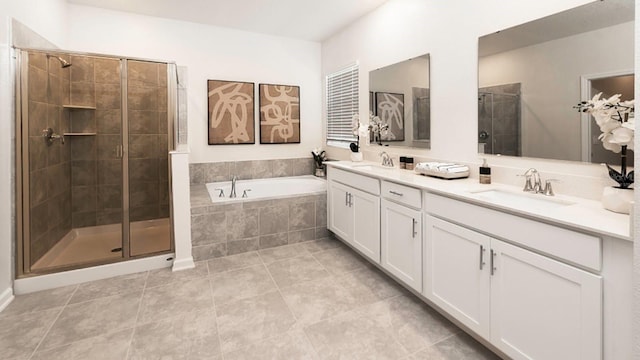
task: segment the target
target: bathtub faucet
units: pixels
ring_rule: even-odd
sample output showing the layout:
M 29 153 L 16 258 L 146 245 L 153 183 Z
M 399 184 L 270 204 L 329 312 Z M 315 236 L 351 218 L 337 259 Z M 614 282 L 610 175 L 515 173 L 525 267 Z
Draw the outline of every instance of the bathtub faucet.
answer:
M 237 197 L 236 192 L 236 188 L 237 176 L 234 175 L 232 178 L 231 183 L 231 189 L 229 197 L 232 198 L 233 198 Z

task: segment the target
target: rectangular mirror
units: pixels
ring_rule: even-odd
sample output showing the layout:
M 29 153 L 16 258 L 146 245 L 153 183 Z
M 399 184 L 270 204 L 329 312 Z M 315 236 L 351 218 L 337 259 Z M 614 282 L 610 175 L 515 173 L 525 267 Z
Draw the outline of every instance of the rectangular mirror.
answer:
M 479 39 L 478 151 L 482 153 L 599 163 L 619 161 L 619 155 L 604 149 L 599 138 L 600 132 L 590 115 L 580 113 L 572 107 L 583 100 L 591 99 L 597 92 L 603 92 L 603 98 L 622 93 L 622 100 L 633 99 L 634 49 L 634 0 L 608 0 L 598 1 L 484 36 Z
M 427 54 L 374 70 L 369 73 L 369 98 L 371 113 L 379 117 L 381 122 L 388 126 L 386 133 L 382 133 L 380 138 L 371 134 L 371 145 L 400 146 L 426 148 L 430 148 L 430 122 L 429 55 Z

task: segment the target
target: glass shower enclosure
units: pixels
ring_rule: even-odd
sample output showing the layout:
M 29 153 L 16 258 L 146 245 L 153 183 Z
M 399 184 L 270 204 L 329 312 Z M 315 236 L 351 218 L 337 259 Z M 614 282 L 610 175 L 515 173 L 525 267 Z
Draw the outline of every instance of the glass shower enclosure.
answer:
M 174 122 L 176 115 L 176 67 L 173 63 L 100 55 L 26 49 L 16 50 L 16 161 L 17 273 L 19 277 L 67 270 L 173 252 L 170 191 L 169 150 L 174 148 Z

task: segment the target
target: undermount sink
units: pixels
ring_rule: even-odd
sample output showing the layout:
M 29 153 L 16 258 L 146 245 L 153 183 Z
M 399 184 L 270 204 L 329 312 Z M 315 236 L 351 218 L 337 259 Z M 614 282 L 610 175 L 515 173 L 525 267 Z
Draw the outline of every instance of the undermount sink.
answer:
M 355 169 L 366 170 L 390 170 L 395 168 L 393 167 L 388 167 L 379 165 L 363 164 L 361 165 L 354 165 L 351 167 Z
M 540 194 L 524 193 L 526 192 L 519 193 L 496 189 L 471 192 L 479 198 L 496 204 L 523 208 L 527 208 L 543 210 L 551 210 L 566 206 L 572 205 L 575 203 L 568 201 Z

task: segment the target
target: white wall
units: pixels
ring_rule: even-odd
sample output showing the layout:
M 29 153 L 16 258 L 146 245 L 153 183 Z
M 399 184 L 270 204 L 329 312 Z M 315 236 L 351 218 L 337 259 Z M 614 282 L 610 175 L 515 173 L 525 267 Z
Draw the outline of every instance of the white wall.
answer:
M 14 194 L 13 176 L 14 152 L 13 140 L 15 132 L 14 127 L 14 75 L 12 65 L 11 52 L 9 47 L 12 43 L 10 37 L 10 30 L 11 18 L 15 18 L 28 27 L 44 35 L 52 42 L 58 44 L 64 44 L 65 38 L 65 29 L 63 25 L 66 17 L 66 2 L 62 0 L 41 1 L 37 0 L 23 0 L 19 1 L 0 1 L 0 46 L 0 192 L 0 307 L 11 293 L 14 265 L 14 241 L 15 221 L 13 217 L 14 207 L 12 201 Z
M 522 156 L 581 161 L 581 120 L 579 114 L 569 104 L 574 105 L 581 99 L 580 76 L 592 75 L 624 70 L 633 70 L 634 64 L 633 49 L 628 46 L 633 43 L 634 22 L 623 24 L 497 54 L 481 58 L 479 62 L 479 87 L 515 83 L 522 83 Z M 531 70 L 545 68 L 546 64 L 553 64 L 554 71 L 544 72 Z M 614 41 L 603 41 L 603 39 L 617 39 Z
M 322 144 L 322 131 L 321 112 L 322 86 L 320 62 L 320 43 L 296 40 L 186 22 L 144 16 L 69 4 L 68 24 L 69 50 L 122 55 L 163 60 L 175 60 L 177 64 L 188 68 L 188 101 L 190 162 L 201 162 L 302 157 L 310 157 L 310 151 Z M 281 145 L 229 145 L 209 146 L 207 140 L 207 79 L 230 80 L 277 84 L 299 85 L 301 97 L 301 143 Z M 259 143 L 259 133 L 256 127 L 256 142 Z M 256 125 L 260 120 L 256 111 Z M 256 107 L 258 93 L 256 88 Z
M 368 74 L 371 70 L 426 53 L 430 53 L 431 125 L 431 150 L 424 150 L 404 148 L 384 149 L 394 155 L 412 155 L 420 159 L 436 159 L 471 164 L 475 172 L 481 160 L 477 150 L 478 37 L 590 2 L 586 0 L 539 1 L 535 0 L 510 1 L 490 0 L 480 2 L 472 0 L 443 1 L 435 0 L 391 0 L 376 10 L 322 43 L 322 70 L 323 76 L 357 60 L 360 65 L 360 112 L 366 114 L 368 105 Z M 518 184 L 522 181 L 516 175 L 533 166 L 541 171 L 543 177 L 561 178 L 565 181 L 554 186 L 558 193 L 583 196 L 599 199 L 604 185 L 612 183 L 601 166 L 582 163 L 485 155 L 493 168 L 494 181 Z M 327 153 L 333 158 L 348 159 L 349 151 L 331 147 Z M 365 159 L 378 161 L 376 146 L 365 148 Z

